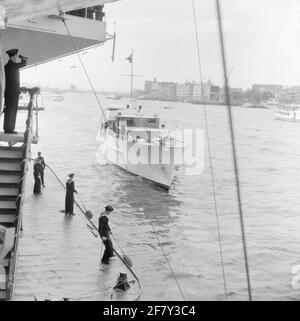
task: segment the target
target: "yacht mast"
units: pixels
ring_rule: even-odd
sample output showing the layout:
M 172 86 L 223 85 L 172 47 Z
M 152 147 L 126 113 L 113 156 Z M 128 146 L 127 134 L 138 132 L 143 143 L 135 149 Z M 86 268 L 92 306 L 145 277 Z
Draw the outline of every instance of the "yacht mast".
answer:
M 131 84 L 130 99 L 131 104 L 133 100 L 133 75 L 134 77 L 133 70 L 133 50 L 132 48 L 132 52 L 130 56 L 131 58 L 130 62 L 131 64 Z

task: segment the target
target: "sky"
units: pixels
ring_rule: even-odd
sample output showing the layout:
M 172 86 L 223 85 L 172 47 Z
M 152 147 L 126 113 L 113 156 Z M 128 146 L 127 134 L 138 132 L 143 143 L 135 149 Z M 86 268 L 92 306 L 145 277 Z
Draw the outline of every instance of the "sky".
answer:
M 181 83 L 188 80 L 200 81 L 192 6 L 192 0 L 122 0 L 105 6 L 107 25 L 107 31 L 112 33 L 116 22 L 117 39 L 116 46 L 116 58 L 113 64 L 110 59 L 112 52 L 112 40 L 81 57 L 95 89 L 101 91 L 130 91 L 130 79 L 122 75 L 130 73 L 130 64 L 125 58 L 129 56 L 132 49 L 134 50 L 134 73 L 141 76 L 135 79 L 134 88 L 143 89 L 145 80 L 171 81 Z M 223 16 L 223 21 L 227 67 L 230 73 L 229 82 L 231 87 L 249 88 L 253 83 L 267 83 L 289 85 L 300 85 L 300 2 L 296 0 L 220 0 Z M 215 4 L 215 0 L 195 0 L 201 62 L 204 80 L 210 80 L 217 85 L 223 85 L 223 76 L 219 38 Z M 90 89 L 89 83 L 76 56 L 49 63 L 22 72 L 22 80 L 44 86 L 68 88 L 71 83 L 82 89 Z

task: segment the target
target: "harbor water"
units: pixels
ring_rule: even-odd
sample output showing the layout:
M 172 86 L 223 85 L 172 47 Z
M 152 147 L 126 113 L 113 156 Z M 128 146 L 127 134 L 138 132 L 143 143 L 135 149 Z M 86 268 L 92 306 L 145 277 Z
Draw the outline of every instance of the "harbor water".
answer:
M 141 300 L 224 300 L 224 285 L 220 257 L 217 226 L 207 144 L 204 151 L 205 165 L 203 173 L 198 175 L 187 175 L 178 171 L 171 190 L 167 193 L 139 177 L 130 174 L 111 164 L 99 164 L 97 160 L 98 143 L 96 139 L 100 124 L 101 111 L 93 94 L 65 93 L 63 102 L 55 102 L 44 97 L 45 111 L 40 113 L 39 124 L 40 143 L 32 148 L 32 156 L 41 151 L 46 161 L 55 171 L 62 180 L 66 181 L 68 173 L 74 172 L 76 188 L 85 204 L 94 214 L 93 220 L 97 225 L 97 218 L 105 205 L 111 204 L 115 209 L 110 218 L 110 225 L 121 247 L 133 260 L 135 273 L 139 276 L 143 292 Z M 233 112 L 244 217 L 253 300 L 295 300 L 300 298 L 300 291 L 292 286 L 294 275 L 291 270 L 300 263 L 300 197 L 300 124 L 274 120 L 274 110 L 233 107 Z M 227 111 L 225 106 L 207 106 L 208 129 L 215 180 L 215 190 L 222 245 L 228 300 L 248 300 L 246 278 L 239 216 L 237 203 Z M 162 122 L 172 127 L 205 129 L 203 106 L 176 102 L 140 101 L 144 112 L 159 113 Z M 87 232 L 78 214 L 71 219 L 77 223 L 76 233 L 70 233 L 70 225 L 59 211 L 64 207 L 64 191 L 61 189 L 61 202 L 54 205 L 51 219 L 61 223 L 68 237 L 57 240 L 56 251 L 68 251 L 68 243 L 78 243 L 78 254 L 83 248 L 86 256 L 99 254 L 91 234 L 91 244 L 84 236 L 80 250 L 80 224 L 82 224 L 82 234 Z M 98 273 L 101 279 L 101 272 L 96 269 L 67 270 L 68 279 L 81 284 L 76 287 L 76 298 L 90 291 L 97 291 L 97 284 L 85 283 L 89 273 Z M 48 280 L 48 293 L 53 288 L 63 294 L 63 286 L 53 277 Z M 27 255 L 19 260 L 40 260 L 36 252 L 34 257 Z M 46 201 L 49 188 L 47 182 L 42 196 Z M 23 273 L 21 263 L 17 270 L 17 281 Z M 104 106 L 115 102 L 99 97 Z M 34 197 L 29 190 L 27 201 Z M 26 212 L 24 222 L 24 233 L 26 233 Z M 32 228 L 31 233 L 39 233 Z M 173 109 L 163 107 L 172 105 Z M 55 188 L 62 189 L 58 184 Z

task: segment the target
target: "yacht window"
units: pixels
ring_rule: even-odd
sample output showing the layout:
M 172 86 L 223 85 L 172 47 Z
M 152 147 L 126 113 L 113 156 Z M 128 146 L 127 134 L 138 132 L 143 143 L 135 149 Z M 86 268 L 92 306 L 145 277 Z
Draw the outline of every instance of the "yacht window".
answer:
M 127 126 L 129 127 L 133 127 L 134 125 L 134 121 L 132 119 L 128 119 L 130 120 L 127 120 Z

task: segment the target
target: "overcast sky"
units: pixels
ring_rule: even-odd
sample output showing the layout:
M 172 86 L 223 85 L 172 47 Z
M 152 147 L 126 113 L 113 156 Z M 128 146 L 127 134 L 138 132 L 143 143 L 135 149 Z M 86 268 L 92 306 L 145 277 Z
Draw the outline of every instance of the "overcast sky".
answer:
M 113 24 L 115 20 L 117 30 L 116 61 L 112 65 L 110 58 L 112 51 L 112 41 L 82 56 L 96 90 L 129 91 L 129 79 L 121 75 L 130 73 L 130 65 L 126 59 L 133 48 L 135 73 L 143 76 L 135 79 L 135 88 L 143 88 L 145 80 L 156 78 L 160 81 L 183 82 L 187 80 L 199 81 L 199 77 L 192 6 L 192 0 L 123 0 L 105 6 L 108 32 L 113 32 Z M 221 0 L 224 22 L 225 41 L 228 70 L 232 70 L 229 81 L 232 87 L 249 87 L 254 83 L 270 83 L 292 85 L 300 85 L 300 2 L 296 0 Z M 214 0 L 195 0 L 202 65 L 205 80 L 211 79 L 217 86 L 222 84 L 222 72 L 219 39 Z M 77 57 L 71 57 L 23 72 L 22 78 L 26 81 L 32 81 L 44 85 L 68 87 L 71 82 L 81 88 L 90 88 Z

